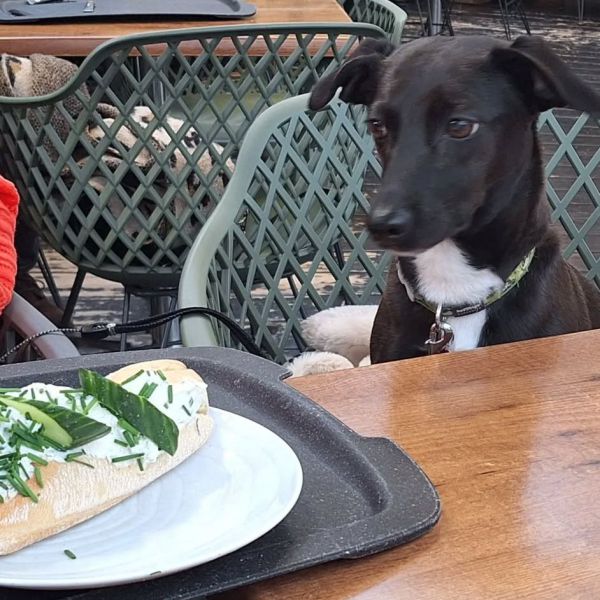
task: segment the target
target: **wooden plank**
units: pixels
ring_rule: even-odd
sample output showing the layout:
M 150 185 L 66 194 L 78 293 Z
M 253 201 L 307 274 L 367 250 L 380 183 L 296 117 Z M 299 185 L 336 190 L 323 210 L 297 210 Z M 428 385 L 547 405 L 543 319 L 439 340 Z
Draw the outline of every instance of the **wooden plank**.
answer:
M 600 509 L 597 499 L 600 494 L 600 386 L 600 331 L 526 342 L 295 379 L 287 381 L 363 435 L 388 437 L 396 441 L 421 465 L 437 487 L 442 499 L 442 519 L 428 535 L 407 545 L 367 558 L 326 564 L 218 596 L 214 600 L 384 600 L 503 600 L 522 597 L 540 600 L 600 598 Z

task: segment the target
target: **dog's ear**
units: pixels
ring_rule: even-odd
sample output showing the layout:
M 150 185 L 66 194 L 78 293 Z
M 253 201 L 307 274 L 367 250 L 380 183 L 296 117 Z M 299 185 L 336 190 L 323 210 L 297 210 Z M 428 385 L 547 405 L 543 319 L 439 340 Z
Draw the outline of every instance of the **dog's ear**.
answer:
M 556 107 L 567 107 L 591 113 L 600 113 L 600 97 L 565 64 L 542 38 L 535 36 L 520 36 L 509 47 L 497 48 L 492 51 L 492 60 L 508 74 L 523 93 L 533 112 L 539 112 Z
M 334 96 L 338 88 L 342 88 L 340 99 L 351 104 L 363 104 L 368 105 L 374 100 L 377 90 L 383 59 L 391 54 L 396 48 L 386 40 L 367 38 L 353 51 L 346 62 L 337 70 L 319 80 L 313 88 L 309 101 L 309 109 L 314 110 L 322 110 Z

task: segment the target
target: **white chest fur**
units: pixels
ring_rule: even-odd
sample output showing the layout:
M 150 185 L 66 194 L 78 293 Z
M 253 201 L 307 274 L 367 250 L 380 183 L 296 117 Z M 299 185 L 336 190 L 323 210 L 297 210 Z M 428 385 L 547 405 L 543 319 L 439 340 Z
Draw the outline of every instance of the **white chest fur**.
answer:
M 500 277 L 488 269 L 477 269 L 470 265 L 465 256 L 452 240 L 446 240 L 415 257 L 415 263 L 417 278 L 417 292 L 430 303 L 446 305 L 466 305 L 475 304 L 483 300 L 493 291 L 502 287 L 504 283 Z M 449 348 L 452 351 L 466 350 L 476 348 L 486 321 L 486 309 L 477 313 L 462 317 L 449 317 L 448 322 L 454 331 L 454 338 Z

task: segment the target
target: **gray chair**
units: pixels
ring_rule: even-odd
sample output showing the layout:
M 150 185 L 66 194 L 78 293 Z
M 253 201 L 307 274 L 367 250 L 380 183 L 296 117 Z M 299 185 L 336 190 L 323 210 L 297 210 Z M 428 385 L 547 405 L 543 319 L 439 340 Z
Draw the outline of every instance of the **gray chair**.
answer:
M 11 301 L 4 310 L 0 318 L 0 326 L 1 354 L 11 349 L 22 340 L 39 333 L 56 329 L 55 325 L 47 319 L 29 303 L 15 293 Z M 36 359 L 67 358 L 81 355 L 75 345 L 62 333 L 52 333 L 38 338 L 18 352 L 7 357 L 7 362 L 22 362 Z

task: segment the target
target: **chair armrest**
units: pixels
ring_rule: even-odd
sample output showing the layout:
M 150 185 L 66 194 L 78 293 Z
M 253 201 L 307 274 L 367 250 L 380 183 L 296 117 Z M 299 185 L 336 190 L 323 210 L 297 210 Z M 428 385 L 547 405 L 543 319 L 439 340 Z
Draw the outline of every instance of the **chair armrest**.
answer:
M 14 293 L 11 301 L 3 311 L 2 316 L 5 326 L 17 332 L 21 337 L 26 338 L 39 332 L 56 329 L 56 326 L 29 303 L 20 296 Z M 81 356 L 74 344 L 62 333 L 56 333 L 43 336 L 32 342 L 39 354 L 45 359 Z

